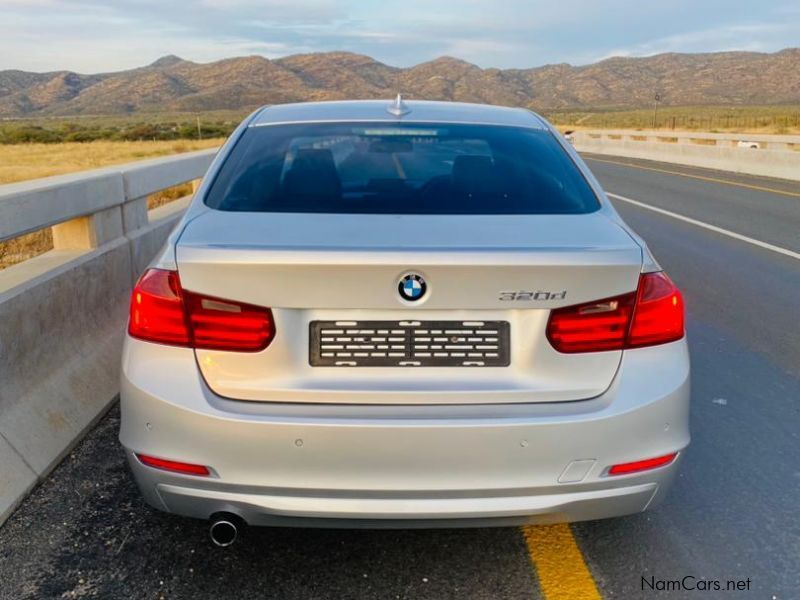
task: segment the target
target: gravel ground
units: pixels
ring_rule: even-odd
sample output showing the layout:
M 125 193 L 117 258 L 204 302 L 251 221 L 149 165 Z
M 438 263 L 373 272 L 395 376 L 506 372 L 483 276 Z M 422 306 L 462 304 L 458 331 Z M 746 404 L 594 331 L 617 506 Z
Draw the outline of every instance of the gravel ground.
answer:
M 1 599 L 92 598 L 471 598 L 530 598 L 536 595 L 537 584 L 518 528 L 443 530 L 376 531 L 293 529 L 249 529 L 243 539 L 229 549 L 215 548 L 208 539 L 206 523 L 161 513 L 144 504 L 133 482 L 117 439 L 119 413 L 116 406 L 0 529 L 0 595 Z

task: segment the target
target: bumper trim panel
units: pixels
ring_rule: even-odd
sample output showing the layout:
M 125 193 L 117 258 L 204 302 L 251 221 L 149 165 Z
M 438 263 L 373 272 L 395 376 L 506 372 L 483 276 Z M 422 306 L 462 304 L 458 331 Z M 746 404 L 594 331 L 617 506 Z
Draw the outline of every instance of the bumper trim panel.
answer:
M 166 484 L 157 484 L 158 495 L 171 512 L 203 518 L 220 511 L 233 512 L 252 525 L 271 525 L 282 517 L 309 519 L 329 519 L 347 522 L 349 527 L 355 523 L 373 520 L 390 521 L 408 522 L 415 520 L 460 519 L 499 519 L 518 516 L 524 522 L 536 522 L 538 516 L 542 522 L 571 521 L 601 518 L 607 516 L 640 512 L 648 505 L 658 490 L 657 483 L 645 483 L 630 486 L 529 496 L 517 496 L 465 498 L 354 498 L 258 494 L 202 489 Z

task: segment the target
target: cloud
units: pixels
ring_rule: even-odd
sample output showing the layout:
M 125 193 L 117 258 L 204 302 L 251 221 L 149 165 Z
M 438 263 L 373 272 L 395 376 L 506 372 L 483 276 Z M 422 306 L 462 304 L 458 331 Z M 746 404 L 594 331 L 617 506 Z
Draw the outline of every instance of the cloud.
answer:
M 669 52 L 699 52 L 740 50 L 741 51 L 768 51 L 776 49 L 774 39 L 800 39 L 800 25 L 793 23 L 753 23 L 730 25 L 680 33 L 656 39 L 629 47 L 613 48 L 602 55 L 594 56 L 595 61 L 616 56 L 645 56 Z
M 772 12 L 777 15 L 800 15 L 800 5 L 794 4 L 781 5 L 775 8 Z
M 40 7 L 53 7 L 61 5 L 61 0 L 0 0 L 0 9 L 7 7 L 29 8 Z
M 285 0 L 200 0 L 199 12 L 202 13 L 204 8 L 225 13 L 232 19 L 252 19 L 267 20 L 277 23 L 322 23 L 346 17 L 346 13 L 342 4 L 331 0 L 301 0 L 289 2 Z M 183 0 L 173 0 L 174 5 L 182 6 L 184 9 L 198 11 L 197 7 L 186 6 L 187 2 Z
M 635 0 L 571 0 L 564 2 L 539 0 L 305 0 L 0 0 L 0 20 L 4 29 L 0 41 L 0 68 L 39 70 L 71 69 L 86 72 L 128 68 L 145 64 L 167 53 L 202 62 L 243 54 L 261 54 L 271 57 L 302 52 L 346 50 L 368 54 L 390 65 L 409 66 L 447 53 L 484 67 L 527 67 L 553 62 L 584 63 L 612 55 L 643 55 L 666 51 L 707 51 L 735 49 L 774 50 L 795 44 L 800 37 L 800 19 L 786 18 L 796 13 L 796 4 L 787 0 L 762 0 L 758 3 L 739 0 L 674 0 L 658 3 Z

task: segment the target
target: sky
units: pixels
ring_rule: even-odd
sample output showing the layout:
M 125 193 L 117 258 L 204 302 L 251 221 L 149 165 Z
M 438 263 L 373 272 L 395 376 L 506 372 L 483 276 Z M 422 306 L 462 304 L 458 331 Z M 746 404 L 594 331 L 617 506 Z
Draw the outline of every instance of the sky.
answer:
M 644 56 L 665 52 L 702 52 L 731 50 L 772 51 L 800 45 L 800 2 L 796 0 L 283 0 L 0 0 L 0 68 L 35 71 L 68 70 L 90 73 L 139 67 L 170 53 L 199 63 L 252 54 L 273 58 L 299 53 L 345 50 L 369 55 L 392 66 L 411 66 L 446 54 L 486 67 L 523 68 L 555 63 L 586 64 L 612 56 Z

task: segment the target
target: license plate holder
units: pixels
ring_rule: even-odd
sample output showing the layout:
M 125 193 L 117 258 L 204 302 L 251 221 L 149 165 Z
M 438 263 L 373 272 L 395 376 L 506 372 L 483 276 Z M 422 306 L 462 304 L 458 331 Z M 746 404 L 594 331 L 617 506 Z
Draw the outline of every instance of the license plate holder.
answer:
M 506 367 L 510 364 L 510 327 L 507 321 L 430 321 L 426 320 L 380 321 L 325 321 L 320 320 L 309 323 L 309 364 L 315 367 Z

